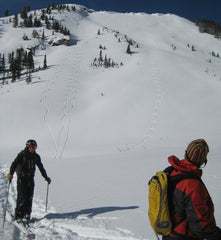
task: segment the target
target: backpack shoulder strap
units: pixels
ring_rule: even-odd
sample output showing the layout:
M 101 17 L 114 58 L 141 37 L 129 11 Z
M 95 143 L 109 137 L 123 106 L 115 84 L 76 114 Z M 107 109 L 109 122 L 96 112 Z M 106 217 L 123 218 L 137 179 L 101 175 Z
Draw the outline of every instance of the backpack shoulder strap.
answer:
M 169 166 L 163 170 L 165 173 L 170 174 L 174 169 L 174 167 L 173 166 Z
M 174 168 L 173 166 L 170 166 L 166 168 L 165 167 L 164 172 L 167 174 L 169 187 L 168 191 L 170 192 L 174 192 L 173 191 L 178 183 L 183 180 L 188 179 L 196 179 L 200 181 L 202 180 L 197 176 L 194 174 L 190 172 L 184 172 L 174 176 L 170 176 L 171 172 L 175 169 Z
M 171 183 L 174 187 L 181 181 L 187 179 L 196 179 L 200 181 L 202 180 L 194 174 L 190 172 L 184 172 L 186 173 L 182 173 L 174 176 L 170 176 L 170 185 Z
M 170 166 L 166 168 L 165 167 L 164 172 L 167 174 L 170 184 L 173 184 L 175 186 L 181 181 L 187 179 L 196 179 L 200 181 L 201 181 L 201 179 L 193 173 L 189 172 L 184 172 L 180 174 L 174 176 L 170 176 L 170 174 L 174 169 L 174 167 L 172 166 Z

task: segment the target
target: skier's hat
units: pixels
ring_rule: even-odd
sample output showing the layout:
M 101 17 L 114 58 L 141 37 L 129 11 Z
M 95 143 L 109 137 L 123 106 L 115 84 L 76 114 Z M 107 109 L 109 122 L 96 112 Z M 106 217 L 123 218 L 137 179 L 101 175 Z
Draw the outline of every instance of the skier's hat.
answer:
M 189 143 L 189 144 L 186 150 L 185 155 L 185 159 L 186 159 L 191 162 L 195 164 L 196 166 L 201 167 L 202 165 L 207 163 L 207 155 L 209 151 L 209 148 L 207 142 L 203 139 L 198 139 Z

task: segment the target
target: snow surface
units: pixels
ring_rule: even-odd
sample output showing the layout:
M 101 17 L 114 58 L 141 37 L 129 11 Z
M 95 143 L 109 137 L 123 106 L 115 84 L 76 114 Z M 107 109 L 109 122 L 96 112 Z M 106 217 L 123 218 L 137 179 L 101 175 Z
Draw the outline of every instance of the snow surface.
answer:
M 71 30 L 71 46 L 51 46 L 48 42 L 59 38 L 58 32 L 54 35 L 43 27 L 37 29 L 41 34 L 44 28 L 46 40 L 40 41 L 30 38 L 34 28 L 14 28 L 7 18 L 0 18 L 0 52 L 6 55 L 19 47 L 39 46 L 34 57 L 36 66 L 42 66 L 44 55 L 47 56 L 48 69 L 32 73 L 32 84 L 26 84 L 24 75 L 19 81 L 0 86 L 0 152 L 1 156 L 0 165 L 0 214 L 2 223 L 7 186 L 6 175 L 12 162 L 19 151 L 23 149 L 27 139 L 34 138 L 38 143 L 38 152 L 47 171 L 52 180 L 49 190 L 49 199 L 48 212 L 45 213 L 46 184 L 37 170 L 35 179 L 36 183 L 32 216 L 35 221 L 31 226 L 31 231 L 37 235 L 37 239 L 118 240 L 151 240 L 155 237 L 148 220 L 148 181 L 155 172 L 168 166 L 167 157 L 173 154 L 182 159 L 188 142 L 198 138 L 205 138 L 210 146 L 210 152 L 208 156 L 208 164 L 204 170 L 203 178 L 214 201 L 217 226 L 221 226 L 220 178 L 221 164 L 219 160 L 221 155 L 221 145 L 220 141 L 221 127 L 220 121 L 221 117 L 221 58 L 211 56 L 212 51 L 221 55 L 221 42 L 210 35 L 200 33 L 195 24 L 172 14 L 162 14 L 91 12 L 83 11 L 79 5 L 77 12 L 53 12 L 54 18 Z M 15 227 L 12 223 L 16 198 L 16 177 L 14 176 L 9 195 L 9 205 L 4 229 L 0 228 L 0 239 L 25 239 L 26 231 Z M 99 44 L 107 48 L 102 52 L 119 64 L 124 63 L 118 68 L 100 68 L 90 67 L 93 60 L 99 56 Z M 127 44 L 125 35 L 137 43 L 131 47 L 132 55 L 126 54 Z M 29 37 L 28 41 L 21 40 L 25 32 Z M 193 45 L 197 51 L 190 50 Z M 99 28 L 102 34 L 97 35 Z

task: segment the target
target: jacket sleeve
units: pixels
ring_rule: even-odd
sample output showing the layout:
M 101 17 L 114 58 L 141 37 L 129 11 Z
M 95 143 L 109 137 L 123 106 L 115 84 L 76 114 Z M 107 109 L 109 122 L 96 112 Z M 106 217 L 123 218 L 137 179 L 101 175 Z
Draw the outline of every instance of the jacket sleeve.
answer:
M 24 155 L 23 151 L 21 151 L 17 156 L 13 162 L 12 163 L 10 169 L 10 174 L 13 175 L 18 165 L 22 160 Z
M 43 164 L 42 164 L 40 156 L 37 154 L 35 155 L 37 155 L 36 160 L 36 164 L 38 167 L 40 171 L 42 176 L 47 180 L 48 177 L 45 169 L 44 168 Z
M 188 186 L 186 187 L 184 201 L 187 220 L 190 228 L 197 236 L 203 239 L 214 240 L 221 240 L 221 229 L 216 226 L 214 214 L 214 206 L 211 198 L 205 186 L 202 181 L 192 179 L 188 181 Z

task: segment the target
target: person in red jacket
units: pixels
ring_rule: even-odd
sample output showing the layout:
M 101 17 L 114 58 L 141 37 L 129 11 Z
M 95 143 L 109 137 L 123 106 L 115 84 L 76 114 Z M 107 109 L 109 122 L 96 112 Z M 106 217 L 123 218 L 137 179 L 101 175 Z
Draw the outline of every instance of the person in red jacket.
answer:
M 162 238 L 164 240 L 201 240 L 205 239 L 212 240 L 221 240 L 221 229 L 217 227 L 214 215 L 214 205 L 206 187 L 201 178 L 202 174 L 202 170 L 200 168 L 207 163 L 207 155 L 209 151 L 208 145 L 204 139 L 198 139 L 191 142 L 188 146 L 185 153 L 185 157 L 183 160 L 179 160 L 176 156 L 170 156 L 168 159 L 169 163 L 173 166 L 174 169 L 169 176 L 173 176 L 187 172 L 193 173 L 196 178 L 184 179 L 177 184 L 172 194 L 172 216 L 173 226 L 172 231 L 169 235 Z

